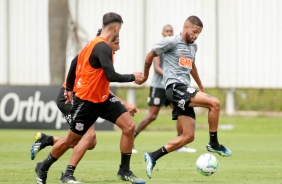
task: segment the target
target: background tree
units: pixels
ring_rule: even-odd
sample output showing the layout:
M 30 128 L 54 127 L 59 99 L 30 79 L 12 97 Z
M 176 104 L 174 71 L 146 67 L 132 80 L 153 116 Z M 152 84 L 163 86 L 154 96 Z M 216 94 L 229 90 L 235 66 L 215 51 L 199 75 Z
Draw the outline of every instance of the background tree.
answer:
M 51 84 L 54 85 L 61 85 L 65 79 L 65 73 L 66 49 L 68 34 L 68 0 L 49 0 L 49 43 L 50 47 L 49 52 L 50 50 L 50 70 Z

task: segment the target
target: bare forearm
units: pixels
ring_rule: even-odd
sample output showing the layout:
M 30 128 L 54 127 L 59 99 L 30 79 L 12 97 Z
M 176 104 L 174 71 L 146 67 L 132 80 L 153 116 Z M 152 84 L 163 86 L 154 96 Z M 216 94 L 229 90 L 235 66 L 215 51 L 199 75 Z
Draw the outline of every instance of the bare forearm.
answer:
M 191 75 L 197 84 L 200 90 L 203 91 L 204 91 L 202 83 L 200 77 L 199 77 L 196 65 L 194 65 L 192 71 L 191 70 Z
M 147 79 L 149 75 L 149 71 L 152 64 L 153 58 L 157 56 L 155 52 L 153 51 L 152 51 L 148 53 L 145 60 L 144 71 L 144 77 Z

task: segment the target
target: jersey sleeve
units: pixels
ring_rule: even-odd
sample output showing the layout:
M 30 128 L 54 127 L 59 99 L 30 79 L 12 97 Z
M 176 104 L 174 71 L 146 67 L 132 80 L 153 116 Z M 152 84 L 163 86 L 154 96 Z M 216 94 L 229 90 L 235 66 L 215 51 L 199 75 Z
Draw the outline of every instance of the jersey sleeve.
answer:
M 97 44 L 93 50 L 94 53 L 93 54 L 97 56 L 101 66 L 104 71 L 106 77 L 109 82 L 130 82 L 135 81 L 135 76 L 132 74 L 120 74 L 115 71 L 112 60 L 112 50 L 110 46 L 104 42 L 101 42 Z
M 159 56 L 163 54 L 173 48 L 174 44 L 174 37 L 168 37 L 170 36 L 166 37 L 165 37 L 159 42 L 154 45 L 152 50 Z
M 75 81 L 76 75 L 76 69 L 78 57 L 78 55 L 72 60 L 71 65 L 69 69 L 68 76 L 67 74 L 66 89 L 68 91 L 73 91 Z

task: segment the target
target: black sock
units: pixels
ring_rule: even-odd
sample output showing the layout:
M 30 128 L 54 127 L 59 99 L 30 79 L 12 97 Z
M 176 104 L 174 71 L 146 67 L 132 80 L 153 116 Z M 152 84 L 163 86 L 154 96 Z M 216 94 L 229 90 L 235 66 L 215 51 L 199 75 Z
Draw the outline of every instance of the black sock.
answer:
M 54 144 L 54 137 L 52 136 L 48 136 L 48 137 L 45 144 L 47 145 L 45 146 L 53 146 Z
M 150 153 L 150 154 L 154 161 L 156 161 L 160 158 L 168 153 L 164 146 L 163 147 L 155 151 Z
M 217 132 L 210 132 L 210 140 L 209 144 L 213 147 L 218 147 L 219 145 L 217 136 Z
M 69 165 L 66 167 L 65 174 L 66 175 L 73 175 L 74 172 L 76 168 L 77 167 Z
M 130 169 L 130 165 L 131 153 L 121 153 L 121 165 L 120 165 L 123 170 L 125 171 L 129 171 Z
M 139 133 L 139 131 L 138 133 L 135 129 L 134 134 L 134 138 L 136 138 Z
M 53 163 L 57 161 L 57 158 L 54 158 L 51 154 L 50 152 L 49 155 L 47 157 L 42 163 L 41 169 L 44 171 L 48 171 L 50 167 Z

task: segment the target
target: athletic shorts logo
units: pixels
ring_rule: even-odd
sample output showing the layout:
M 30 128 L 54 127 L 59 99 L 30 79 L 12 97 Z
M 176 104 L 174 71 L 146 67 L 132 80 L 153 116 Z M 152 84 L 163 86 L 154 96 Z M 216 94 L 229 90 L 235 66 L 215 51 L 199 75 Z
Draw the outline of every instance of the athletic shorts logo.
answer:
M 82 131 L 84 128 L 84 124 L 80 123 L 76 123 L 75 129 L 79 131 Z
M 70 125 L 72 120 L 71 115 L 72 114 L 69 114 L 65 116 L 65 118 L 69 125 Z
M 156 97 L 155 99 L 154 97 L 154 105 L 159 105 L 160 103 L 160 98 Z
M 188 91 L 191 95 L 192 94 L 196 91 L 194 88 L 188 87 L 187 89 L 187 93 Z
M 178 102 L 178 107 L 182 109 L 184 112 L 185 108 L 185 101 L 186 100 L 182 99 Z
M 114 103 L 118 101 L 116 97 L 113 97 L 109 99 L 112 103 Z
M 181 90 L 175 89 L 175 85 L 173 85 L 173 91 L 174 91 L 180 95 L 183 96 L 184 94 L 184 92 L 179 91 Z

